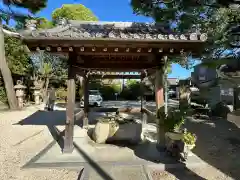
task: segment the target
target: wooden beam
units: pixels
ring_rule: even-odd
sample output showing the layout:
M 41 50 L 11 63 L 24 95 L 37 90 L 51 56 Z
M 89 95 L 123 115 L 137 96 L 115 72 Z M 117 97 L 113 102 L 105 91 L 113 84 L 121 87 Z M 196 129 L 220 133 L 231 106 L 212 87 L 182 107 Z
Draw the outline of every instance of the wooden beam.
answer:
M 144 116 L 143 117 L 143 124 L 154 123 L 156 123 L 156 118 L 157 120 L 155 113 L 144 107 L 142 111 L 143 111 Z
M 142 77 L 139 75 L 90 75 L 90 78 L 93 79 L 139 79 Z
M 67 88 L 67 102 L 66 115 L 65 134 L 64 142 L 63 153 L 72 153 L 73 151 L 74 146 L 73 145 L 73 134 L 75 115 L 74 116 L 75 102 L 75 92 L 76 94 L 75 83 L 76 73 L 74 69 L 74 67 L 73 69 L 70 62 L 68 69 L 68 73 Z M 72 53 L 70 57 L 69 55 L 69 60 L 71 63 L 74 58 L 75 58 L 73 54 Z
M 161 48 L 169 53 L 169 51 L 172 47 L 177 52 L 179 52 L 182 48 L 186 50 L 187 51 L 191 51 L 193 55 L 194 54 L 198 54 L 198 55 L 202 53 L 206 42 L 197 40 L 163 40 L 116 40 L 105 39 L 97 40 L 78 40 L 70 38 L 63 40 L 65 39 L 57 39 L 53 38 L 51 39 L 41 38 L 43 39 L 36 38 L 32 38 L 30 39 L 24 39 L 24 41 L 29 47 L 31 50 L 33 46 L 34 47 L 36 48 L 37 46 L 41 45 L 40 49 L 41 48 L 45 46 L 50 46 L 55 47 L 59 46 L 63 47 L 63 43 L 66 46 L 71 46 L 75 48 L 73 49 L 78 49 L 77 52 L 80 52 L 80 48 L 83 47 L 103 47 L 101 48 L 107 47 L 111 47 L 116 48 L 114 47 L 123 48 L 148 48 L 157 49 Z
M 110 52 L 104 52 L 106 51 L 100 52 L 95 52 L 94 55 L 100 56 L 104 55 L 108 55 L 110 54 L 116 56 L 127 56 L 125 55 L 130 56 L 150 56 L 151 54 L 152 53 L 137 52 L 119 52 L 115 50 L 116 51 Z M 93 55 L 93 53 L 91 52 L 80 52 L 77 54 L 82 55 Z
M 125 62 L 117 63 L 97 63 L 96 61 L 91 63 L 85 64 L 75 64 L 75 66 L 87 69 L 102 69 L 112 71 L 110 70 L 117 71 L 127 71 L 129 72 L 134 71 L 138 71 L 143 69 L 154 68 L 158 65 L 155 63 L 123 63 Z
M 91 71 L 90 69 L 90 74 L 87 76 L 91 79 L 140 79 L 145 77 L 145 75 L 143 74 L 124 74 L 127 71 L 117 71 L 113 69 L 110 71 L 102 69 L 98 70 L 99 69 L 92 69 Z M 84 77 L 85 73 L 85 71 L 79 67 L 74 67 L 76 71 L 76 73 L 80 76 Z M 131 70 L 130 72 L 132 72 Z M 121 74 L 122 72 L 123 74 Z

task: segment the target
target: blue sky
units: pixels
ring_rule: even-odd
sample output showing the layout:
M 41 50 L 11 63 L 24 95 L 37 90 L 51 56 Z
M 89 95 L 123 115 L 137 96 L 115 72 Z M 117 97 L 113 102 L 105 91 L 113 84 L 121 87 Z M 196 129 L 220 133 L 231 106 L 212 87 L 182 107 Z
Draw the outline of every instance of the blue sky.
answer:
M 51 14 L 54 9 L 62 7 L 62 4 L 82 4 L 93 11 L 94 14 L 98 17 L 100 21 L 123 21 L 144 22 L 150 22 L 153 20 L 152 19 L 141 16 L 137 16 L 133 14 L 132 9 L 129 3 L 131 1 L 129 0 L 48 0 L 48 4 L 47 8 L 43 9 L 39 14 L 36 15 L 45 17 L 51 20 Z M 172 73 L 168 76 L 170 77 L 174 77 L 185 78 L 190 76 L 191 72 L 191 70 L 187 70 L 183 68 L 181 68 L 181 66 L 177 64 L 173 64 L 172 67 Z

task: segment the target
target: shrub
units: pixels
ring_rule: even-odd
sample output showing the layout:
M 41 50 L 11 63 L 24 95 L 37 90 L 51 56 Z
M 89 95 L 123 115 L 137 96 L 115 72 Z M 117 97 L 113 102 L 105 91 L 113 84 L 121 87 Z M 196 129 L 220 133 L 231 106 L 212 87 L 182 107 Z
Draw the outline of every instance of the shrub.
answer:
M 0 101 L 3 103 L 7 103 L 8 102 L 6 92 L 4 87 L 0 87 Z
M 56 95 L 57 99 L 61 100 L 65 100 L 65 99 L 67 96 L 67 90 L 65 88 L 61 87 L 62 88 L 58 88 L 56 91 Z
M 166 131 L 175 132 L 180 132 L 181 128 L 184 123 L 184 120 L 185 122 L 184 116 L 180 111 L 174 110 L 175 111 L 170 111 L 167 117 L 165 118 L 164 125 Z
M 227 118 L 227 114 L 231 112 L 229 108 L 225 102 L 220 102 L 216 104 L 215 107 L 212 108 L 212 115 L 215 116 L 225 118 Z
M 105 86 L 101 86 L 100 89 L 100 93 L 101 93 L 104 100 L 115 100 L 116 96 L 115 97 L 115 93 L 117 93 L 119 92 L 115 89 L 119 88 L 115 85 L 110 85 L 112 86 L 103 85 Z
M 141 87 L 140 82 L 138 82 L 135 80 L 128 80 L 127 83 L 127 85 L 123 90 L 120 95 L 121 98 L 129 100 L 138 100 L 141 95 Z
M 83 88 L 79 88 L 78 92 L 78 96 L 80 99 L 81 101 L 81 99 L 84 95 L 84 89 Z
M 183 142 L 189 145 L 194 145 L 197 139 L 196 135 L 190 132 L 186 132 L 188 131 L 184 132 L 183 137 Z

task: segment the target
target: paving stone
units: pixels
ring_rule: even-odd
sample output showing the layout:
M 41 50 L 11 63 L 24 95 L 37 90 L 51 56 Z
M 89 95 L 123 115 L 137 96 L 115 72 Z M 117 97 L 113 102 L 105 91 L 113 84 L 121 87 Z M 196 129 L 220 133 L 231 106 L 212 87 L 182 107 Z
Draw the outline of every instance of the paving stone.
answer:
M 152 180 L 162 180 L 160 179 L 167 180 L 205 180 L 205 179 L 199 176 L 192 171 L 187 168 L 183 168 L 179 169 L 170 169 L 166 171 L 163 171 L 154 169 L 150 169 L 149 172 L 149 173 L 152 178 Z
M 89 180 L 148 180 L 147 175 L 143 168 L 143 166 L 116 166 L 108 167 L 104 166 L 106 167 L 102 167 L 102 169 L 107 175 L 108 176 L 100 175 L 96 171 L 96 170 L 91 169 L 89 173 Z
M 159 179 L 168 180 L 176 180 L 175 176 L 165 171 L 156 170 L 152 170 L 151 169 L 150 174 L 152 178 L 152 180 L 161 180 Z

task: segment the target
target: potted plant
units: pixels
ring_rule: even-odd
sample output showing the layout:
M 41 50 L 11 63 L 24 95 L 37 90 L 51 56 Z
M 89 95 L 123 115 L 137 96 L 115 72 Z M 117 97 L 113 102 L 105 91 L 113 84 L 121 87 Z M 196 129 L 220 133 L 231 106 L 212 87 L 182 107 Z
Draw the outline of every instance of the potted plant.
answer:
M 165 136 L 169 136 L 170 139 L 175 140 L 180 140 L 182 137 L 182 130 L 181 128 L 184 123 L 185 119 L 184 120 L 184 115 L 178 110 L 173 110 L 169 112 L 168 116 L 165 117 L 164 122 L 164 128 L 166 133 Z
M 193 149 L 195 146 L 196 141 L 197 139 L 196 135 L 192 133 L 187 131 L 186 129 L 184 133 L 183 132 L 183 137 L 182 141 L 184 142 L 185 146 L 189 151 Z
M 182 151 L 180 147 L 179 146 L 179 142 L 182 142 L 183 137 L 183 133 L 182 126 L 184 124 L 185 118 L 184 113 L 180 112 L 182 111 L 171 109 L 173 110 L 169 111 L 168 116 L 165 116 L 164 122 L 165 138 L 165 144 L 166 152 L 173 157 L 175 157 L 179 158 L 179 156 Z
M 161 116 L 164 120 L 165 138 L 165 140 L 166 152 L 172 156 L 175 157 L 179 158 L 183 160 L 186 160 L 189 155 L 189 153 L 195 146 L 196 139 L 196 135 L 189 132 L 188 133 L 186 129 L 182 129 L 182 125 L 184 124 L 186 115 L 188 114 L 189 110 L 189 109 L 184 110 L 185 108 L 180 109 L 182 110 L 177 110 L 171 109 L 171 110 L 168 115 L 169 116 Z

